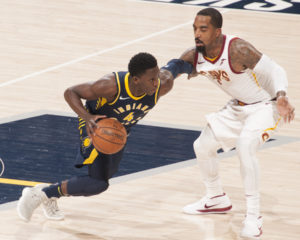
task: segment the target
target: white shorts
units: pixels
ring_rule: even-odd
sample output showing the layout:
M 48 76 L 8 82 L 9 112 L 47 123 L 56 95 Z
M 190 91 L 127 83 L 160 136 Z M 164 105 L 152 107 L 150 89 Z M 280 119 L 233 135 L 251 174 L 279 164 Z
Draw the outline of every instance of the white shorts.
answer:
M 220 143 L 224 151 L 228 151 L 234 147 L 235 147 L 237 139 L 240 137 L 258 137 L 262 145 L 271 136 L 281 123 L 281 118 L 278 113 L 276 106 L 276 101 L 265 101 L 254 104 L 252 104 L 241 106 L 238 104 L 236 100 L 230 100 L 225 107 L 218 112 L 206 115 L 206 118 L 214 133 L 217 139 Z

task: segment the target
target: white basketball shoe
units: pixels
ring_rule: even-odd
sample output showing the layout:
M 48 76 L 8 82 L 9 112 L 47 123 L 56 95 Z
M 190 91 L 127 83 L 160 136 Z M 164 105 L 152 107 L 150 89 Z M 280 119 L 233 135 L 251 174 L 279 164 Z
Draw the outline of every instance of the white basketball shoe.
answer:
M 57 201 L 58 198 L 52 197 L 53 198 L 48 198 L 42 202 L 42 207 L 45 217 L 51 220 L 63 220 L 64 218 L 64 213 L 58 208 Z M 35 188 L 39 188 L 41 190 L 44 188 L 50 186 L 47 184 L 39 184 L 35 186 Z
M 261 216 L 257 218 L 257 217 L 249 215 L 247 215 L 243 223 L 244 225 L 241 233 L 241 237 L 244 237 L 250 239 L 260 239 L 260 237 L 262 234 L 262 222 L 263 224 L 262 218 Z
M 42 189 L 47 186 L 49 185 L 46 184 L 40 184 L 33 187 L 27 187 L 23 189 L 21 198 L 19 200 L 17 206 L 17 211 L 21 219 L 25 221 L 30 221 L 32 215 L 35 209 L 39 207 L 41 203 L 43 205 L 43 209 L 45 216 L 49 219 L 56 220 L 60 220 L 64 218 L 64 216 L 62 212 L 58 209 L 57 203 L 55 198 L 50 198 L 50 200 Z
M 230 200 L 228 196 L 224 193 L 222 195 L 218 195 L 213 197 L 204 196 L 200 201 L 188 205 L 183 208 L 183 212 L 187 214 L 200 214 L 221 213 L 225 213 L 230 211 L 232 207 L 231 201 Z
M 34 211 L 43 201 L 47 200 L 47 197 L 45 193 L 38 188 L 32 187 L 27 187 L 23 189 L 21 198 L 19 200 L 17 204 L 17 211 L 21 219 L 25 221 L 30 221 L 32 215 Z

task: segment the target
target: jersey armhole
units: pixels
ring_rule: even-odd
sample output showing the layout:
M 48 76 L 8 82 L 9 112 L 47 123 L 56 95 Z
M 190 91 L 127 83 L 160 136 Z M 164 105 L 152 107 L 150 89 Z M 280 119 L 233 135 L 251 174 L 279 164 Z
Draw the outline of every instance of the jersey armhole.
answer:
M 119 98 L 121 90 L 119 77 L 118 72 L 113 72 L 115 76 L 115 78 L 117 85 L 116 83 L 118 90 L 118 92 L 114 100 L 113 101 L 108 103 L 109 105 L 113 105 Z
M 197 63 L 199 54 L 197 50 L 195 51 L 194 62 L 194 67 L 197 71 Z
M 156 104 L 158 100 L 158 96 L 160 91 L 161 81 L 158 77 L 158 85 L 155 95 L 154 103 Z

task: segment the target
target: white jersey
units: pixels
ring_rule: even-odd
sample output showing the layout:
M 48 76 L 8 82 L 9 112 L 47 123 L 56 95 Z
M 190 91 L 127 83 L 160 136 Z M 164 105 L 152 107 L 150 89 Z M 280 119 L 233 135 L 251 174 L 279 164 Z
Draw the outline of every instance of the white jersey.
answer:
M 229 50 L 232 40 L 237 38 L 229 35 L 224 35 L 224 40 L 221 52 L 217 58 L 212 61 L 204 57 L 202 53 L 196 53 L 195 60 L 196 71 L 200 74 L 207 77 L 211 80 L 234 99 L 236 99 L 246 104 L 250 104 L 262 101 L 271 100 L 272 98 L 268 92 L 264 90 L 260 84 L 261 83 L 262 85 L 265 81 L 262 76 L 259 76 L 250 69 L 246 69 L 245 71 L 241 72 L 235 72 L 232 68 L 230 61 L 229 54 Z

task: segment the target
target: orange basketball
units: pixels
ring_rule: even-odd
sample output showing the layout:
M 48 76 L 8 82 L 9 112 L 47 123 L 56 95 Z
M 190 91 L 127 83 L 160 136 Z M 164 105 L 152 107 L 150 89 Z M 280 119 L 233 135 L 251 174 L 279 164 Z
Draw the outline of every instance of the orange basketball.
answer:
M 97 122 L 98 128 L 94 130 L 96 135 L 92 135 L 92 141 L 95 148 L 99 151 L 105 154 L 112 154 L 116 153 L 122 149 L 126 143 L 127 137 L 127 132 L 124 126 L 117 120 L 113 118 L 104 118 Z

